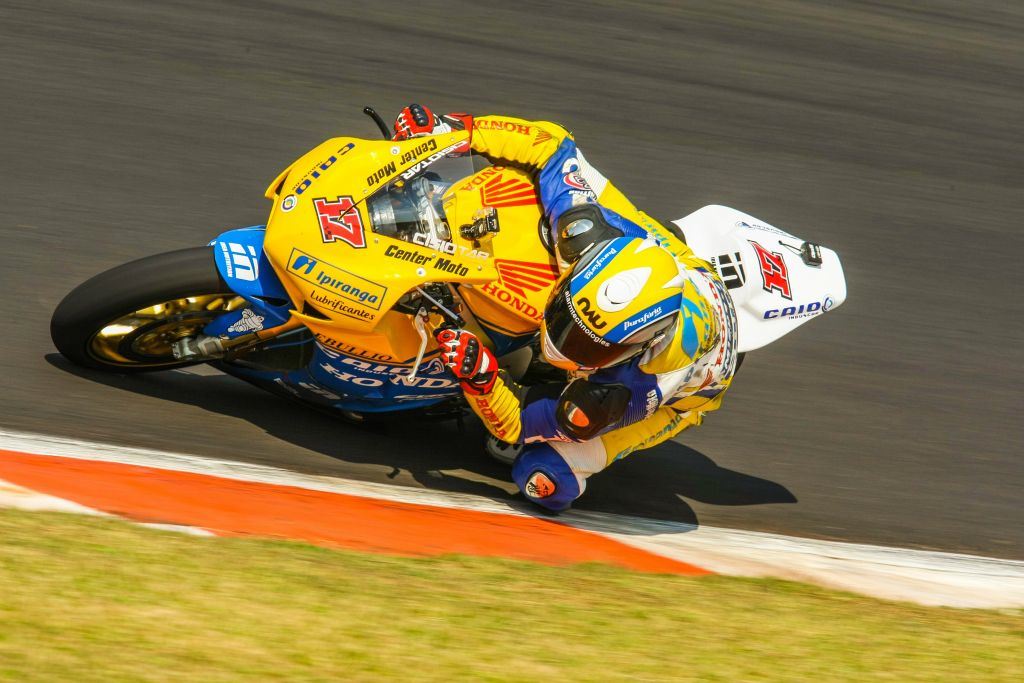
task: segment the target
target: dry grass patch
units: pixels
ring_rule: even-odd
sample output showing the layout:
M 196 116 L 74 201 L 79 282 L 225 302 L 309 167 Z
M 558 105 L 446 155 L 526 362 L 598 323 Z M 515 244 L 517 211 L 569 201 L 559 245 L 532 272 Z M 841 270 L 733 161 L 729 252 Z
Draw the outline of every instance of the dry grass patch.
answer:
M 578 681 L 640 680 L 765 681 L 819 680 L 966 681 L 1024 680 L 1024 613 L 929 608 L 883 601 L 788 582 L 717 577 L 693 578 L 646 575 L 595 565 L 554 568 L 519 562 L 459 557 L 411 559 L 330 550 L 297 543 L 249 539 L 199 538 L 142 528 L 114 520 L 58 514 L 0 510 L 0 679 L 40 681 L 439 680 L 524 680 L 550 677 Z

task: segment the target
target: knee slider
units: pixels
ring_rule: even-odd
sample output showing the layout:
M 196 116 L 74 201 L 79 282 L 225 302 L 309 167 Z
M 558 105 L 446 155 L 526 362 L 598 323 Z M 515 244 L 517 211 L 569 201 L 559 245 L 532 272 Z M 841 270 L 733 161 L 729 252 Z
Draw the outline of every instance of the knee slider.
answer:
M 632 396 L 630 389 L 620 384 L 597 384 L 584 379 L 576 379 L 561 393 L 556 410 L 556 422 L 560 430 L 571 439 L 578 441 L 587 441 L 597 436 L 606 428 L 619 422 L 625 414 Z
M 623 232 L 609 224 L 598 206 L 593 204 L 586 204 L 570 208 L 557 220 L 557 247 L 559 258 L 565 263 L 574 264 L 585 251 L 597 243 L 623 236 Z
M 513 479 L 519 488 L 530 501 L 554 511 L 561 511 L 567 509 L 575 499 L 581 495 L 582 491 L 580 482 L 566 461 L 549 445 L 541 443 L 527 446 L 516 459 L 512 471 Z M 547 492 L 536 489 L 536 481 L 544 479 L 535 477 L 538 473 L 542 475 L 554 486 L 554 490 L 546 495 L 539 495 Z

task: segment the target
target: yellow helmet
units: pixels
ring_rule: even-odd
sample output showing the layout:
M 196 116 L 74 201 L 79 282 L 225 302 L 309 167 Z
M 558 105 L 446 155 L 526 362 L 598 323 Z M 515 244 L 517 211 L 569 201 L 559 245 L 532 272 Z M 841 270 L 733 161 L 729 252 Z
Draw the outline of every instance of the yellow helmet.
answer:
M 683 267 L 669 252 L 652 239 L 622 237 L 594 245 L 556 284 L 546 308 L 541 328 L 543 354 L 549 363 L 565 370 L 583 370 L 600 368 L 622 363 L 640 353 L 662 337 L 676 321 L 682 306 L 683 290 L 687 280 Z

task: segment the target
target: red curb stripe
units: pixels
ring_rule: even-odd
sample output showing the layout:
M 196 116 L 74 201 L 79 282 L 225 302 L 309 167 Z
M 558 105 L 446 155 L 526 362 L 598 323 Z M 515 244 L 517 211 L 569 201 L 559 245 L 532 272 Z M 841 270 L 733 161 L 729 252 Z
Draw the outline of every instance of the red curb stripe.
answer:
M 408 556 L 437 555 L 451 553 L 519 559 L 554 565 L 597 561 L 645 572 L 696 575 L 710 574 L 704 569 L 632 547 L 609 538 L 552 521 L 504 514 L 399 502 L 118 463 L 29 454 L 0 449 L 0 477 L 18 485 L 138 521 L 178 524 L 204 528 L 220 535 L 250 535 L 295 539 L 322 545 Z

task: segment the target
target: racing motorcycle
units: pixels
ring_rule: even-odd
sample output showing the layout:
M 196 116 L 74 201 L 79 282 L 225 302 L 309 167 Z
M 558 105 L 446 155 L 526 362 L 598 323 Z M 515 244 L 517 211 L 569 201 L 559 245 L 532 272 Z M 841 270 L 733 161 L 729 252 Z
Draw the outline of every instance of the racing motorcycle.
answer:
M 148 257 L 104 271 L 71 291 L 52 314 L 51 336 L 60 353 L 78 365 L 120 373 L 158 371 L 205 363 L 266 389 L 357 420 L 391 411 L 461 411 L 459 384 L 441 363 L 432 330 L 446 324 L 474 331 L 517 379 L 536 366 L 536 340 L 545 304 L 559 273 L 550 234 L 531 175 L 517 168 L 497 166 L 470 151 L 468 130 L 394 142 L 380 116 L 366 108 L 387 139 L 331 138 L 308 152 L 280 173 L 264 194 L 273 204 L 266 224 L 229 230 L 203 245 Z M 757 349 L 841 304 L 846 296 L 845 278 L 837 254 L 729 207 L 707 206 L 674 222 L 673 234 L 655 235 L 667 245 L 682 239 L 718 271 L 737 307 L 739 353 Z

